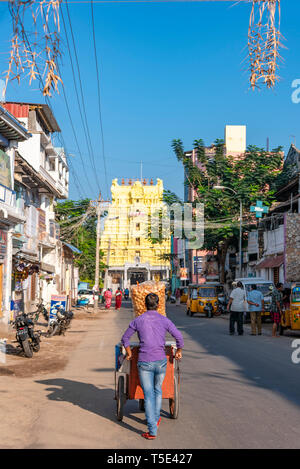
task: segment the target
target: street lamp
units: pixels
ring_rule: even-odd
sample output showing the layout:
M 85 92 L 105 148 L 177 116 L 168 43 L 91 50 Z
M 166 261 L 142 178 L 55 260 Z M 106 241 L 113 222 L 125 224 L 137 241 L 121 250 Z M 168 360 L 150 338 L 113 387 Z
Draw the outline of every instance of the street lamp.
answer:
M 242 274 L 242 215 L 243 217 L 242 208 L 242 201 L 239 197 L 240 205 L 240 224 L 239 243 L 240 258 L 239 269 L 239 275 L 241 278 Z M 218 190 L 222 190 L 226 189 L 231 191 L 237 196 L 238 196 L 237 192 L 234 190 L 232 188 L 220 185 L 215 185 L 214 184 L 213 189 Z

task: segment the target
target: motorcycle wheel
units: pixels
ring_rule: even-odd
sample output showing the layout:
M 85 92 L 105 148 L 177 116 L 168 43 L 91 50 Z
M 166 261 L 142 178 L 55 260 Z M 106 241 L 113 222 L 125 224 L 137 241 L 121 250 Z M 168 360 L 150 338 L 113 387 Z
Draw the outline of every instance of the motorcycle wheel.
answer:
M 36 352 L 38 352 L 40 349 L 40 344 L 38 341 L 33 347 L 33 351 Z
M 50 337 L 54 336 L 57 332 L 58 326 L 56 323 L 54 326 L 50 326 L 48 333 L 49 338 Z
M 36 337 L 34 342 L 33 345 L 33 350 L 34 352 L 38 352 L 40 349 L 40 341 L 39 337 Z
M 22 341 L 22 346 L 24 353 L 27 358 L 32 358 L 33 354 L 33 351 L 29 343 L 28 339 L 24 339 L 26 340 Z

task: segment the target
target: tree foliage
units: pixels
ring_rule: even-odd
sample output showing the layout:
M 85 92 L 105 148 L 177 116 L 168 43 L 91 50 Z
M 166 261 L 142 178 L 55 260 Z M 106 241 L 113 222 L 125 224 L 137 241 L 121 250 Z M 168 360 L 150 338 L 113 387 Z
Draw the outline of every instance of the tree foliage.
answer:
M 196 163 L 194 164 L 189 154 L 185 152 L 182 140 L 178 139 L 172 141 L 172 147 L 177 158 L 183 164 L 186 177 L 186 182 L 194 191 L 195 197 L 193 202 L 203 203 L 205 210 L 205 238 L 203 248 L 209 250 L 217 250 L 219 260 L 221 267 L 221 281 L 224 281 L 224 268 L 226 255 L 229 244 L 236 243 L 239 235 L 239 224 L 240 202 L 242 200 L 244 224 L 254 222 L 253 216 L 250 212 L 250 206 L 260 200 L 269 207 L 274 199 L 274 194 L 276 190 L 275 181 L 283 165 L 283 155 L 280 147 L 268 153 L 263 149 L 252 145 L 247 148 L 245 155 L 236 159 L 234 157 L 225 155 L 224 140 L 216 140 L 210 152 L 206 151 L 203 139 L 193 141 L 196 152 Z M 214 190 L 215 185 L 227 187 L 233 190 Z
M 96 241 L 96 223 L 97 219 L 95 210 L 90 206 L 90 199 L 82 199 L 77 201 L 69 200 L 58 203 L 55 209 L 57 222 L 61 225 L 61 236 L 63 240 L 76 246 L 82 253 L 75 256 L 75 263 L 79 268 L 80 280 L 94 284 L 95 276 Z M 100 271 L 102 271 L 107 267 L 101 259 L 105 253 L 100 250 Z

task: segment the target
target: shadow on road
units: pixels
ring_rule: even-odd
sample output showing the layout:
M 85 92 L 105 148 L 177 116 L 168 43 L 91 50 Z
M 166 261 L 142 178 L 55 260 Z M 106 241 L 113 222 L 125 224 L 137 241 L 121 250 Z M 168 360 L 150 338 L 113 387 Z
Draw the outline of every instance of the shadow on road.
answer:
M 99 388 L 94 385 L 86 383 L 60 378 L 54 379 L 38 380 L 37 383 L 51 386 L 45 390 L 50 392 L 47 397 L 51 401 L 68 402 L 85 410 L 93 413 L 103 418 L 107 419 L 120 426 L 133 432 L 140 434 L 140 430 L 139 430 L 127 423 L 123 422 L 118 422 L 116 418 L 116 405 L 114 399 L 114 390 L 110 388 Z M 134 416 L 132 416 L 126 411 L 126 417 L 143 424 L 143 421 Z
M 20 355 L 24 355 L 23 352 L 22 348 L 19 345 L 15 347 L 13 345 L 9 344 L 7 344 L 6 347 L 6 354 L 9 355 L 13 355 L 15 356 Z
M 115 370 L 115 368 L 100 368 L 98 369 L 93 369 L 90 371 L 97 372 L 114 372 Z
M 183 375 L 196 379 L 201 379 L 206 377 L 223 381 L 225 388 L 228 381 L 243 382 L 248 381 L 249 385 L 266 389 L 277 394 L 300 407 L 300 377 L 299 370 L 296 365 L 292 363 L 291 354 L 293 350 L 289 338 L 273 339 L 269 336 L 251 336 L 250 331 L 246 331 L 242 337 L 229 335 L 229 323 L 221 318 L 210 319 L 204 318 L 197 318 L 205 327 L 194 328 L 195 321 L 181 315 L 174 314 L 176 326 L 205 350 L 196 354 L 200 357 L 209 359 L 214 356 L 221 356 L 232 362 L 234 371 L 238 374 L 239 378 L 234 377 L 230 374 L 213 373 L 207 374 L 197 367 L 191 372 L 183 369 Z M 192 353 L 190 358 L 195 359 L 195 353 Z

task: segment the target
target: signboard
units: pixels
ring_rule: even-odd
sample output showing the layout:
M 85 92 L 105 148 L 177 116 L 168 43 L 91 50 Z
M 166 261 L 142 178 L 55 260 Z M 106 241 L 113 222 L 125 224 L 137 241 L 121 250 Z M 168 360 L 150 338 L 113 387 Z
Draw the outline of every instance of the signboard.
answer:
M 201 274 L 203 270 L 203 256 L 194 256 L 194 275 Z
M 248 252 L 249 254 L 253 254 L 258 253 L 258 232 L 257 230 L 255 231 L 250 231 L 248 235 Z
M 57 308 L 61 306 L 66 310 L 67 308 L 67 296 L 65 295 L 52 295 L 51 298 L 51 303 L 49 319 L 52 319 L 56 317 L 57 312 Z
M 46 214 L 43 210 L 38 208 L 38 227 L 40 236 L 43 232 L 47 231 L 46 230 Z
M 10 156 L 8 155 L 0 149 L 0 184 L 10 189 L 12 189 L 11 166 L 10 161 Z
M 262 201 L 257 201 L 256 204 L 256 206 L 250 206 L 250 212 L 254 212 L 256 216 L 256 218 L 262 218 L 262 214 L 264 213 L 268 213 L 269 209 L 267 206 L 264 206 Z
M 183 281 L 188 280 L 188 269 L 186 268 L 180 268 L 180 280 Z

